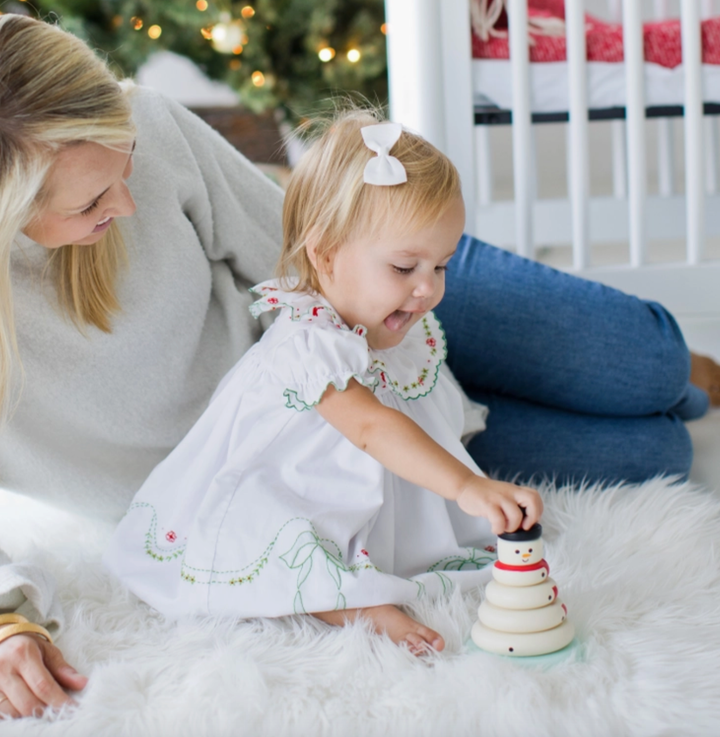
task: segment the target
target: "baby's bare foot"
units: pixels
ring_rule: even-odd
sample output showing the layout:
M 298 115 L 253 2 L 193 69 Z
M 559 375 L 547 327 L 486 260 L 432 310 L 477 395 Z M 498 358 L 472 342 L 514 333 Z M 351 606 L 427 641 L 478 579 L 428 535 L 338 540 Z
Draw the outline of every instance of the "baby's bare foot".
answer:
M 316 613 L 314 616 L 330 624 L 343 626 L 346 622 L 351 622 L 361 616 L 371 621 L 375 630 L 380 633 L 386 633 L 394 643 L 399 644 L 405 643 L 411 652 L 418 655 L 431 649 L 441 651 L 445 644 L 443 638 L 436 632 L 418 622 L 392 605 L 381 606 Z
M 691 353 L 691 367 L 690 382 L 707 392 L 712 406 L 720 406 L 720 366 L 713 359 L 709 357 Z

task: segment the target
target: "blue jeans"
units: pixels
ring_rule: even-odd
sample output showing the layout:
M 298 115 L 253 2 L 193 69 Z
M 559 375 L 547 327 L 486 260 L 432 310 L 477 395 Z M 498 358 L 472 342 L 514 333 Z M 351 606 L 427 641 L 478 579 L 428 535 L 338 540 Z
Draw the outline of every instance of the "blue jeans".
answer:
M 664 473 L 686 477 L 692 461 L 692 445 L 683 421 L 701 416 L 708 408 L 708 394 L 689 384 L 689 353 L 675 319 L 659 304 L 643 301 L 597 283 L 578 278 L 464 236 L 448 268 L 446 294 L 436 311 L 448 335 L 448 364 L 471 398 L 490 407 L 487 430 L 475 436 L 467 447 L 480 467 L 494 475 L 528 480 L 534 476 L 570 480 L 641 481 Z

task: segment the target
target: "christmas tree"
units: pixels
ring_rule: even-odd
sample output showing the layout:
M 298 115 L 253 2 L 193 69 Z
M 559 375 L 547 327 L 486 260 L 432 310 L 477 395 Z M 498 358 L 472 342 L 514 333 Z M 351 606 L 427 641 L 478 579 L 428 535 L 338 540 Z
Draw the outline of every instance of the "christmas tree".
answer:
M 189 57 L 211 78 L 223 81 L 239 92 L 243 105 L 256 112 L 281 108 L 294 120 L 330 104 L 330 99 L 340 93 L 358 93 L 374 102 L 385 103 L 387 96 L 384 2 L 379 0 L 207 0 L 12 0 L 3 5 L 4 12 L 25 12 L 60 25 L 103 52 L 121 76 L 132 76 L 153 52 L 167 50 Z

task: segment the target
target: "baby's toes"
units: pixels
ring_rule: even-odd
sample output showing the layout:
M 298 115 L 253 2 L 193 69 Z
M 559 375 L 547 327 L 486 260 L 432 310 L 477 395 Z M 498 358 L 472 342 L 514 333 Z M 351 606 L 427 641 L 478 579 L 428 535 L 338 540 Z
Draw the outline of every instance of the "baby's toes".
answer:
M 431 647 L 428 641 L 415 632 L 410 632 L 404 638 L 410 652 L 415 655 L 421 655 L 430 651 Z
M 422 625 L 418 625 L 416 629 L 408 633 L 405 638 L 410 650 L 415 654 L 422 654 L 434 650 L 440 652 L 444 647 L 444 640 L 438 633 Z
M 436 632 L 428 628 L 423 627 L 421 634 L 431 648 L 438 652 L 443 651 L 445 644 L 444 639 Z

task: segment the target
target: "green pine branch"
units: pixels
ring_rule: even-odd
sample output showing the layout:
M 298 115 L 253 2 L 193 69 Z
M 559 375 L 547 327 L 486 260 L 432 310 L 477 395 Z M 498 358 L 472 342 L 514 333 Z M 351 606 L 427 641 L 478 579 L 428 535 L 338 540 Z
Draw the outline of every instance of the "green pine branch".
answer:
M 383 104 L 387 97 L 385 38 L 381 30 L 384 19 L 384 0 L 208 0 L 209 7 L 203 12 L 196 7 L 194 0 L 32 0 L 17 5 L 43 19 L 54 22 L 82 38 L 104 54 L 120 76 L 132 76 L 151 54 L 160 50 L 168 50 L 189 57 L 211 78 L 225 82 L 238 91 L 245 106 L 257 112 L 275 108 L 284 109 L 293 120 L 327 107 L 329 98 L 350 92 Z M 240 54 L 223 54 L 216 51 L 201 32 L 219 22 L 223 12 L 230 12 L 233 19 L 242 19 L 247 40 Z M 326 64 L 318 58 L 318 50 L 325 46 L 333 47 L 336 56 Z M 352 48 L 358 49 L 362 56 L 356 64 L 348 60 L 345 52 Z M 152 25 L 161 26 L 161 35 L 153 40 L 147 33 Z M 253 72 L 264 74 L 265 85 L 257 86 L 253 81 Z M 255 11 L 252 17 L 243 18 L 242 10 L 247 4 Z

